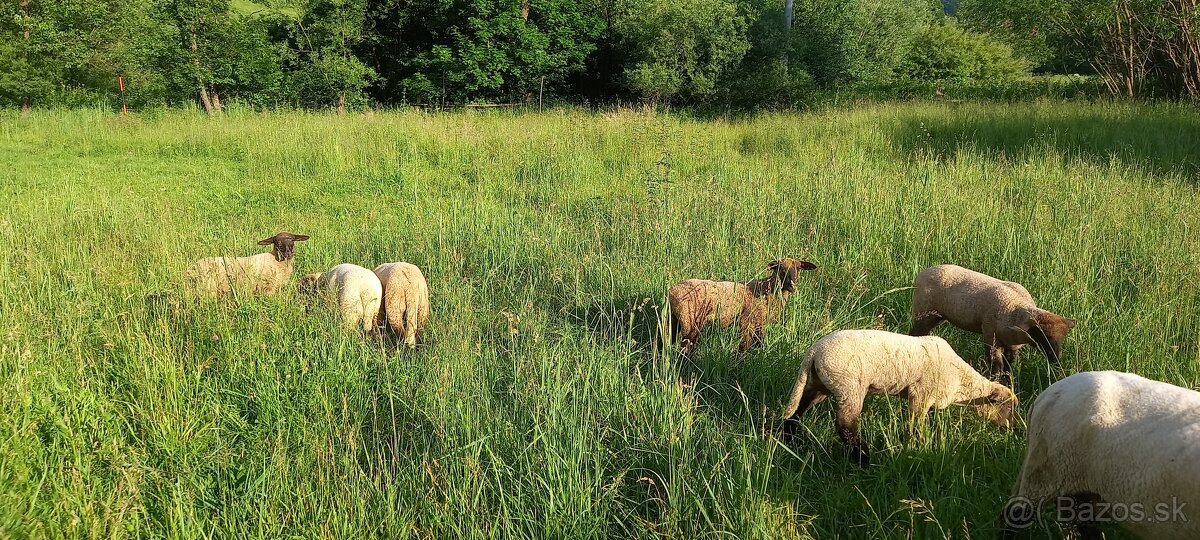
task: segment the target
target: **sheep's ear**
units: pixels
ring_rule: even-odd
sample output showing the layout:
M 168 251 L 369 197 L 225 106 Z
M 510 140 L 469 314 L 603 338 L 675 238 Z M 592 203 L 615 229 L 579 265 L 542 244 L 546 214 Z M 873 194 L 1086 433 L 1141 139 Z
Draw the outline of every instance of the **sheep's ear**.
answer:
M 1004 386 L 994 386 L 988 397 L 989 401 L 996 403 L 1000 403 L 1006 401 L 1010 398 L 1010 392 Z M 1015 393 L 1011 395 L 1015 397 Z
M 296 241 L 304 241 L 309 239 L 309 235 L 293 235 L 293 240 Z
M 275 243 L 275 237 L 271 237 L 257 242 L 258 245 L 271 245 Z
M 778 260 L 773 260 L 768 263 L 767 267 L 768 271 L 772 272 L 776 272 L 779 268 L 781 266 L 781 262 Z
M 799 263 L 799 268 L 802 270 L 817 270 L 817 265 L 808 261 L 801 260 Z
M 1068 330 L 1072 329 L 1077 325 L 1077 321 L 1072 319 L 1067 318 L 1063 318 Z

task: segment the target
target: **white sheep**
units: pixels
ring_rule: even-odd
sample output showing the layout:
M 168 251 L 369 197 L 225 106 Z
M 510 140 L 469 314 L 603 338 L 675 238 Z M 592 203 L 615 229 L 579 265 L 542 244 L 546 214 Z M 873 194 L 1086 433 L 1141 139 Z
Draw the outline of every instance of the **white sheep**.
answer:
M 1200 539 L 1200 392 L 1122 372 L 1078 372 L 1051 385 L 1035 400 L 1029 417 L 1028 446 L 1010 504 L 1026 506 L 1005 508 L 1006 537 L 1030 525 L 1040 508 L 1054 505 L 1062 518 L 1081 518 L 1080 533 L 1086 538 L 1100 538 L 1094 522 L 1103 521 L 1102 511 L 1138 537 L 1158 539 Z
M 275 294 L 290 280 L 293 270 L 294 242 L 308 240 L 308 236 L 279 231 L 275 236 L 259 241 L 258 245 L 273 245 L 272 252 L 245 257 L 211 257 L 198 260 L 185 270 L 185 275 L 192 289 L 203 296 L 222 296 L 230 294 L 245 294 L 267 296 Z
M 358 265 L 342 263 L 323 273 L 308 274 L 301 279 L 299 285 L 301 292 L 308 294 L 326 293 L 333 295 L 336 300 L 340 317 L 345 328 L 350 329 L 360 326 L 364 332 L 371 332 L 376 326 L 376 322 L 379 316 L 383 290 L 380 281 L 374 272 Z
M 910 335 L 919 336 L 926 335 L 944 320 L 962 329 L 981 334 L 993 371 L 1001 374 L 1009 370 L 1018 350 L 1026 344 L 1033 343 L 1051 362 L 1058 363 L 1063 340 L 1077 322 L 1038 307 L 1034 299 L 1024 287 L 1018 283 L 1005 281 L 955 265 L 939 265 L 924 269 L 915 277 L 912 307 L 912 325 Z
M 429 315 L 429 292 L 426 280 L 421 270 L 415 265 L 405 262 L 383 263 L 374 269 L 375 274 L 383 285 L 383 312 L 390 327 L 396 335 L 401 337 L 408 348 L 415 348 L 420 334 L 427 323 Z
M 931 409 L 943 409 L 952 404 L 974 405 L 982 416 L 1002 429 L 1007 429 L 1012 421 L 1017 399 L 1010 389 L 982 376 L 956 354 L 946 341 L 936 336 L 915 337 L 877 330 L 842 330 L 826 335 L 808 349 L 783 416 L 785 436 L 793 434 L 800 418 L 808 409 L 832 395 L 837 403 L 836 425 L 840 440 L 847 446 L 853 459 L 863 466 L 869 465 L 869 457 L 857 426 L 867 394 L 901 395 L 908 400 L 910 429 L 914 430 L 925 421 Z

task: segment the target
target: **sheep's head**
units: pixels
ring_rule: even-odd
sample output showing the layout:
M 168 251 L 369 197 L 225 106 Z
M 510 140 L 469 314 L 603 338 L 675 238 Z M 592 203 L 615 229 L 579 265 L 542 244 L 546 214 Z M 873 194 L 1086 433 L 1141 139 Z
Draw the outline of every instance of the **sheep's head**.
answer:
M 809 271 L 814 270 L 818 267 L 810 262 L 786 257 L 772 261 L 768 265 L 768 270 L 776 288 L 789 293 L 794 292 L 795 284 L 798 280 L 800 271 Z
M 1044 310 L 1040 310 L 1027 321 L 1022 330 L 1027 333 L 1035 345 L 1047 358 L 1051 363 L 1057 363 L 1060 357 L 1062 343 L 1071 329 L 1076 325 L 1075 321 Z
M 305 294 L 310 294 L 316 291 L 317 287 L 317 283 L 322 274 L 320 273 L 312 273 L 304 276 L 299 280 L 298 287 L 299 292 Z
M 294 234 L 286 232 L 279 232 L 275 236 L 259 241 L 258 245 L 273 245 L 272 253 L 277 261 L 281 262 L 293 259 L 294 242 L 307 240 L 310 236 L 304 235 Z
M 1016 419 L 1018 401 L 1016 395 L 1007 387 L 999 383 L 993 382 L 988 386 L 989 394 L 977 399 L 972 402 L 980 416 L 997 427 L 1002 431 L 1008 431 Z

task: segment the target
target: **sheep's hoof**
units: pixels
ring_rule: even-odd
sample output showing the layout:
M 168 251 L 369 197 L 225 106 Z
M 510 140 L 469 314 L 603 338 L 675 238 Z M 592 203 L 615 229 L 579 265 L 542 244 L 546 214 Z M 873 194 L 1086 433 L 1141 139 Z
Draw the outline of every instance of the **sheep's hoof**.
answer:
M 792 443 L 797 439 L 796 433 L 798 429 L 799 423 L 796 419 L 792 418 L 783 421 L 779 434 L 779 440 L 790 445 Z

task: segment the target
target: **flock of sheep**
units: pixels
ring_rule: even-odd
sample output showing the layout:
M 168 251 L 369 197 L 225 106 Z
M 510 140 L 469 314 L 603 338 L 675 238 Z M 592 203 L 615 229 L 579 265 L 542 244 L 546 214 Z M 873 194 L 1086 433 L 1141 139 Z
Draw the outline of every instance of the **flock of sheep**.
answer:
M 899 395 L 908 401 L 910 430 L 924 422 L 930 411 L 956 404 L 973 406 L 982 417 L 1005 431 L 1017 420 L 1017 396 L 1008 386 L 980 374 L 941 338 L 927 334 L 943 321 L 982 336 L 993 373 L 1003 380 L 1020 348 L 1030 343 L 1057 364 L 1063 341 L 1076 322 L 1041 308 L 1023 286 L 954 265 L 939 265 L 922 270 L 915 278 L 910 335 L 874 330 L 842 330 L 826 335 L 808 348 L 783 416 L 784 437 L 793 437 L 801 415 L 830 396 L 835 397 L 837 434 L 854 462 L 866 467 L 871 459 L 857 427 L 868 394 Z M 1034 402 L 1028 423 L 1028 449 L 1004 521 L 1006 538 L 1032 523 L 1041 507 L 1066 503 L 1079 508 L 1104 503 L 1144 509 L 1142 514 L 1126 514 L 1122 526 L 1142 538 L 1200 538 L 1200 513 L 1188 515 L 1193 508 L 1200 509 L 1200 393 L 1126 372 L 1079 372 L 1050 385 Z M 662 328 L 663 343 L 672 346 L 677 338 L 685 355 L 696 347 L 703 327 L 710 323 L 740 328 L 739 352 L 761 343 L 767 325 L 778 319 L 802 272 L 817 269 L 812 262 L 785 257 L 768 263 L 768 276 L 743 283 L 688 279 L 668 289 L 671 328 Z M 409 262 L 384 263 L 373 270 L 345 263 L 323 272 L 301 278 L 299 289 L 310 296 L 324 294 L 337 308 L 344 326 L 372 331 L 386 323 L 409 348 L 415 347 L 429 314 L 428 286 L 420 269 Z M 283 232 L 258 243 L 273 246 L 272 252 L 247 257 L 199 259 L 185 272 L 192 287 L 202 295 L 219 296 L 233 294 L 272 295 L 288 284 L 292 274 L 294 243 L 309 237 Z M 1100 538 L 1096 519 L 1075 520 L 1083 538 Z M 1158 510 L 1165 503 L 1183 512 L 1164 517 Z M 1097 516 L 1090 512 L 1073 512 L 1074 516 Z

